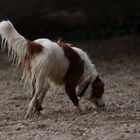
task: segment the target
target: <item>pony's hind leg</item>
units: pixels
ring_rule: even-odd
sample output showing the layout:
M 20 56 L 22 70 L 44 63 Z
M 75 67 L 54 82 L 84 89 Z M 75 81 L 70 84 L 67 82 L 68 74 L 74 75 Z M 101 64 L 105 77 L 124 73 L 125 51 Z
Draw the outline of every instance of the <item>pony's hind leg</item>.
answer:
M 46 81 L 43 88 L 41 93 L 38 99 L 37 100 L 35 108 L 35 111 L 39 114 L 41 113 L 39 112 L 43 110 L 42 104 L 46 95 L 47 92 L 50 86 L 49 82 L 47 81 Z
M 36 104 L 38 101 L 37 101 L 39 96 L 42 92 L 44 87 L 45 80 L 44 77 L 40 76 L 38 77 L 37 77 L 35 85 L 35 92 L 30 102 L 27 113 L 26 112 L 25 118 L 30 117 L 31 117 L 34 110 L 35 110 Z
M 43 88 L 41 95 L 39 97 L 39 103 L 42 104 L 46 95 L 47 91 L 49 90 L 50 86 L 49 82 L 46 80 L 46 81 Z
M 32 99 L 34 97 L 36 90 L 36 78 L 33 78 L 33 80 L 31 80 L 31 91 Z M 38 97 L 36 100 L 34 112 L 37 112 L 35 111 L 39 112 L 43 110 L 43 108 L 38 99 Z

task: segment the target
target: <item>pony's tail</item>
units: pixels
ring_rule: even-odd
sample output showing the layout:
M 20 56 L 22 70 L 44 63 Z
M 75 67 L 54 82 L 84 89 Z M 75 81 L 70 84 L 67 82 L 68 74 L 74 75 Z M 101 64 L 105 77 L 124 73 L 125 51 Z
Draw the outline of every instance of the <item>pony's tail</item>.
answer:
M 27 41 L 23 36 L 18 33 L 11 22 L 7 20 L 8 21 L 4 21 L 0 22 L 0 34 L 2 38 L 2 42 L 1 44 L 3 51 L 7 46 L 8 50 L 8 55 L 12 56 L 12 58 L 18 60 L 16 61 L 20 61 L 26 52 L 27 48 Z

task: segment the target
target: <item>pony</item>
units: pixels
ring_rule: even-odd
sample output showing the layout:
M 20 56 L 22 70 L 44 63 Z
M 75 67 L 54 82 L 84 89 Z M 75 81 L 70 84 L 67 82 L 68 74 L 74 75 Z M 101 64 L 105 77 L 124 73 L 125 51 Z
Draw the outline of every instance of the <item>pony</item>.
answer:
M 94 65 L 86 53 L 81 49 L 76 47 L 72 47 L 72 45 L 60 40 L 56 41 L 53 41 L 46 38 L 37 39 L 33 41 L 27 39 L 17 32 L 14 26 L 9 20 L 5 20 L 0 22 L 0 33 L 2 40 L 2 49 L 8 48 L 8 53 L 17 63 L 17 64 L 21 66 L 23 71 L 22 78 L 25 82 L 30 82 L 31 86 L 31 90 L 32 98 L 29 105 L 25 118 L 32 116 L 33 112 L 39 112 L 43 109 L 42 104 L 45 96 L 50 87 L 51 82 L 52 83 L 57 86 L 64 86 L 65 91 L 74 105 L 80 110 L 81 110 L 79 103 L 80 97 L 84 96 L 87 89 L 89 89 L 90 98 L 93 103 L 98 107 L 105 107 L 105 103 L 103 99 L 104 88 L 104 84 L 100 77 L 100 76 L 96 69 Z M 78 88 L 77 94 L 76 92 L 77 86 Z

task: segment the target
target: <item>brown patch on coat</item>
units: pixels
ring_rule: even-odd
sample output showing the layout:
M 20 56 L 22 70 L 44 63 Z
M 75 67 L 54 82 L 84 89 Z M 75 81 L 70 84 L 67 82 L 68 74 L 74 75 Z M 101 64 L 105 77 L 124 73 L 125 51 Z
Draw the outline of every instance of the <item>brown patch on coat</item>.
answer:
M 68 95 L 70 99 L 71 99 L 75 106 L 78 106 L 78 99 L 76 93 L 75 87 L 76 87 L 80 79 L 83 74 L 84 68 L 84 62 L 76 51 L 70 46 L 64 42 L 60 41 L 57 42 L 57 43 L 63 50 L 65 55 L 69 61 L 69 67 L 67 72 L 64 78 L 65 88 L 66 92 Z
M 24 71 L 29 71 L 31 69 L 30 66 L 30 62 L 33 56 L 39 54 L 41 51 L 42 53 L 43 47 L 43 46 L 35 42 L 31 41 L 28 40 L 27 43 L 27 45 L 28 43 L 27 48 L 28 46 L 26 54 L 21 60 L 21 64 Z
M 102 80 L 101 80 L 99 76 L 97 76 L 97 77 L 93 83 L 92 84 L 92 95 L 90 95 L 94 98 L 101 98 L 104 92 L 104 84 Z
M 69 67 L 64 79 L 65 83 L 72 83 L 70 84 L 76 86 L 82 75 L 84 70 L 84 62 L 79 55 L 74 49 L 64 42 L 60 41 L 58 42 L 57 42 L 59 46 L 63 49 L 65 55 L 69 61 Z
M 40 53 L 41 51 L 42 53 L 43 47 L 43 46 L 35 42 L 31 41 L 28 40 L 28 48 L 27 52 L 30 57 L 34 57 L 33 56 Z

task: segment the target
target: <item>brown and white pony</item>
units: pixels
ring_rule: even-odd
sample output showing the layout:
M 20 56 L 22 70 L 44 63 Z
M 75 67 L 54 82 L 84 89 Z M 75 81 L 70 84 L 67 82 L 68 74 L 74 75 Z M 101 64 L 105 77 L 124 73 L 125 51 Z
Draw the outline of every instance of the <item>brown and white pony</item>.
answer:
M 0 24 L 0 34 L 2 38 L 2 46 L 4 49 L 7 45 L 9 54 L 22 66 L 23 70 L 23 74 L 22 79 L 31 83 L 32 87 L 31 94 L 32 92 L 32 98 L 25 118 L 30 117 L 34 111 L 42 111 L 42 106 L 43 100 L 50 86 L 51 82 L 56 85 L 64 85 L 65 91 L 75 106 L 79 108 L 79 97 L 83 96 L 87 89 L 87 87 L 90 91 L 90 96 L 93 102 L 99 107 L 104 107 L 105 105 L 103 98 L 104 88 L 104 84 L 100 78 L 98 73 L 94 65 L 91 61 L 86 53 L 82 50 L 78 48 L 74 47 L 64 42 L 60 41 L 55 42 L 48 39 L 38 39 L 34 41 L 30 41 L 26 39 L 21 35 L 17 32 L 13 25 L 10 21 L 2 21 Z M 76 93 L 76 90 L 77 86 L 80 92 Z

